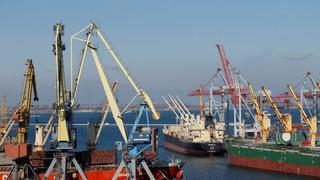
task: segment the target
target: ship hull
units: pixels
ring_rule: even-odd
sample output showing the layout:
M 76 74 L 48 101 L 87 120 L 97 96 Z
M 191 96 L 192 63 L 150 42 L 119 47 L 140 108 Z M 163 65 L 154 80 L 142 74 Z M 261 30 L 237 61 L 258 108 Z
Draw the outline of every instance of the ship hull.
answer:
M 171 166 L 165 166 L 159 167 L 159 166 L 154 168 L 150 167 L 150 169 L 152 173 L 156 180 L 171 179 L 178 179 L 178 180 L 183 178 L 183 172 L 178 165 L 173 165 Z M 85 175 L 86 176 L 88 180 L 101 179 L 112 179 L 117 169 L 114 167 L 104 168 L 106 167 L 96 167 L 96 169 L 88 170 L 84 171 Z M 147 179 L 145 180 L 149 179 L 149 178 L 146 173 L 143 169 L 137 169 L 138 174 L 137 178 L 142 180 Z M 4 170 L 3 168 L 0 174 L 0 179 L 10 179 L 12 178 L 8 178 L 8 176 L 12 167 L 11 167 Z M 131 177 L 129 171 L 123 170 L 117 179 L 120 180 L 125 180 Z M 80 173 L 74 173 L 70 172 L 69 174 L 68 172 L 68 179 L 74 179 L 74 177 L 79 178 L 77 179 L 82 179 L 79 174 Z M 57 175 L 56 173 L 51 173 L 47 179 L 50 180 L 54 180 Z M 40 173 L 39 175 L 40 179 L 44 179 L 44 173 Z
M 313 151 L 301 148 L 285 147 L 274 146 L 270 145 L 266 145 L 260 144 L 259 146 L 255 145 L 249 145 L 238 143 L 230 142 L 226 144 L 228 155 L 228 160 L 229 164 L 233 165 L 246 167 L 267 170 L 294 174 L 307 176 L 320 177 L 320 155 L 319 151 Z
M 93 150 L 91 151 L 85 151 L 75 152 L 74 155 L 78 162 L 81 166 L 87 179 L 112 179 L 118 167 L 117 156 L 117 150 Z M 148 165 L 148 167 L 156 180 L 169 179 L 181 179 L 183 176 L 183 172 L 181 168 L 184 166 L 184 162 L 177 160 L 170 162 L 161 161 L 157 159 L 157 154 L 151 151 L 145 151 L 144 154 L 145 160 Z M 30 162 L 32 166 L 34 171 L 39 175 L 40 179 L 44 179 L 44 175 L 50 164 L 54 156 L 52 150 L 47 152 L 33 152 L 30 158 Z M 13 167 L 13 164 L 2 164 L 0 167 L 0 179 L 6 179 L 10 173 Z M 143 180 L 149 178 L 145 170 L 141 167 L 137 167 L 137 178 Z M 74 177 L 81 179 L 80 176 L 73 167 L 70 167 L 67 174 L 68 178 L 66 179 L 74 179 Z M 129 171 L 124 168 L 117 179 L 129 179 L 130 175 Z M 49 174 L 48 180 L 55 179 L 57 169 L 55 167 L 50 175 Z M 12 177 L 8 178 L 12 180 Z
M 183 141 L 175 137 L 165 134 L 164 135 L 164 147 L 170 150 L 185 154 L 194 155 L 216 155 L 223 154 L 225 151 L 225 147 L 223 143 L 195 143 Z

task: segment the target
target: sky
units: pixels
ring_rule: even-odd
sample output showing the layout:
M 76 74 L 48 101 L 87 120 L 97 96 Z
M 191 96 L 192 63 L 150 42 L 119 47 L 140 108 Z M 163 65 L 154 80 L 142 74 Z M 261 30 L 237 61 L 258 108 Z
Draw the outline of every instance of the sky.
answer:
M 319 62 L 320 25 L 318 21 L 320 17 L 320 1 L 285 0 L 281 1 L 272 0 L 266 1 L 245 0 L 241 1 L 209 0 L 196 1 L 186 0 L 167 0 L 157 1 L 143 0 L 127 1 L 123 0 L 93 1 L 61 1 L 0 0 L 0 20 L 1 24 L 0 33 L 0 95 L 6 95 L 9 106 L 18 104 L 21 94 L 26 59 L 32 58 L 36 71 L 36 77 L 40 101 L 39 104 L 52 104 L 55 97 L 55 60 L 52 51 L 52 44 L 54 40 L 53 24 L 61 21 L 65 26 L 65 33 L 63 40 L 66 45 L 64 56 L 68 86 L 70 79 L 70 36 L 94 21 L 104 33 L 139 86 L 147 91 L 155 103 L 163 103 L 161 96 L 169 94 L 179 95 L 185 102 L 195 104 L 199 101 L 196 97 L 187 97 L 188 92 L 196 88 L 211 77 L 221 64 L 216 47 L 217 43 L 223 44 L 227 55 L 233 66 L 238 68 L 242 75 L 257 89 L 264 85 L 276 94 L 286 90 L 286 84 L 293 84 L 302 79 L 307 72 L 311 72 L 315 80 L 320 80 Z M 99 77 L 93 63 L 89 56 L 79 87 L 79 94 L 76 101 L 83 104 L 100 104 L 104 96 Z M 117 97 L 121 103 L 126 103 L 134 96 L 134 92 L 100 42 L 98 44 L 105 70 L 111 80 L 120 79 L 120 84 Z M 74 67 L 78 67 L 81 43 L 75 51 L 75 62 Z

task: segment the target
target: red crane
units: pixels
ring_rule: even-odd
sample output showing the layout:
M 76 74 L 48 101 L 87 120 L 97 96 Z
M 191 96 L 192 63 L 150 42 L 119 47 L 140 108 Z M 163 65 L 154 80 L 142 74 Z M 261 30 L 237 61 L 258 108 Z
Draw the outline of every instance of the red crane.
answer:
M 222 64 L 225 75 L 225 79 L 226 79 L 230 95 L 231 95 L 232 101 L 235 105 L 239 103 L 239 100 L 237 94 L 236 88 L 234 84 L 234 79 L 231 71 L 230 64 L 227 58 L 222 44 L 218 44 L 215 46 L 217 46 L 220 57 Z

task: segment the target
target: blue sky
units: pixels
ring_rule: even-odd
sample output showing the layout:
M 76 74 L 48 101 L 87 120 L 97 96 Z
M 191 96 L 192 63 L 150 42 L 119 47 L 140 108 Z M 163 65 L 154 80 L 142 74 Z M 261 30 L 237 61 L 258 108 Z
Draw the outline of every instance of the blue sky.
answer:
M 220 43 L 224 44 L 227 55 L 232 64 L 237 67 L 245 78 L 253 83 L 255 88 L 265 85 L 275 93 L 285 91 L 287 83 L 294 83 L 300 80 L 309 70 L 316 79 L 320 81 L 319 64 L 319 52 L 320 26 L 318 22 L 320 18 L 319 1 L 277 1 L 273 0 L 267 1 L 204 1 L 171 0 L 153 1 L 142 0 L 130 1 L 47 1 L 10 1 L 2 0 L 0 4 L 0 55 L 1 59 L 0 74 L 0 95 L 8 95 L 9 104 L 13 105 L 17 104 L 20 96 L 26 59 L 32 58 L 36 68 L 40 104 L 50 104 L 54 101 L 55 66 L 54 57 L 51 50 L 54 37 L 52 26 L 57 22 L 63 22 L 65 29 L 64 41 L 67 47 L 65 54 L 65 61 L 69 69 L 69 39 L 71 35 L 87 25 L 93 19 L 103 31 L 121 57 L 126 66 L 142 88 L 146 89 L 156 102 L 162 102 L 161 95 L 171 94 L 180 95 L 187 103 L 198 103 L 197 99 L 185 95 L 213 75 L 220 62 L 215 44 Z M 103 97 L 103 93 L 97 73 L 91 61 L 86 67 L 80 87 L 78 102 L 83 103 L 100 103 Z M 126 81 L 121 81 L 118 96 L 121 102 L 126 102 L 132 96 L 129 92 L 133 92 Z M 115 68 L 110 57 L 105 56 L 105 65 L 107 73 L 114 75 L 121 75 Z

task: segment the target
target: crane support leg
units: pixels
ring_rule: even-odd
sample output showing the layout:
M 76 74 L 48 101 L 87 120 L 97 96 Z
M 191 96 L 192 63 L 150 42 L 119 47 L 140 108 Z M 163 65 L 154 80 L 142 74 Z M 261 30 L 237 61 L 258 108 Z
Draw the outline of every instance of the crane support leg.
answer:
M 262 128 L 261 126 L 262 132 L 262 138 L 263 142 L 267 142 L 267 141 L 269 130 L 268 116 L 265 114 L 263 115 L 262 124 Z
M 315 116 L 311 118 L 310 119 L 310 125 L 311 123 L 310 130 L 310 137 L 311 147 L 315 147 L 316 146 L 316 142 L 317 126 L 317 117 Z
M 286 114 L 284 119 L 285 121 L 285 123 L 287 126 L 286 125 L 284 131 L 290 133 L 292 132 L 292 116 L 288 114 Z

